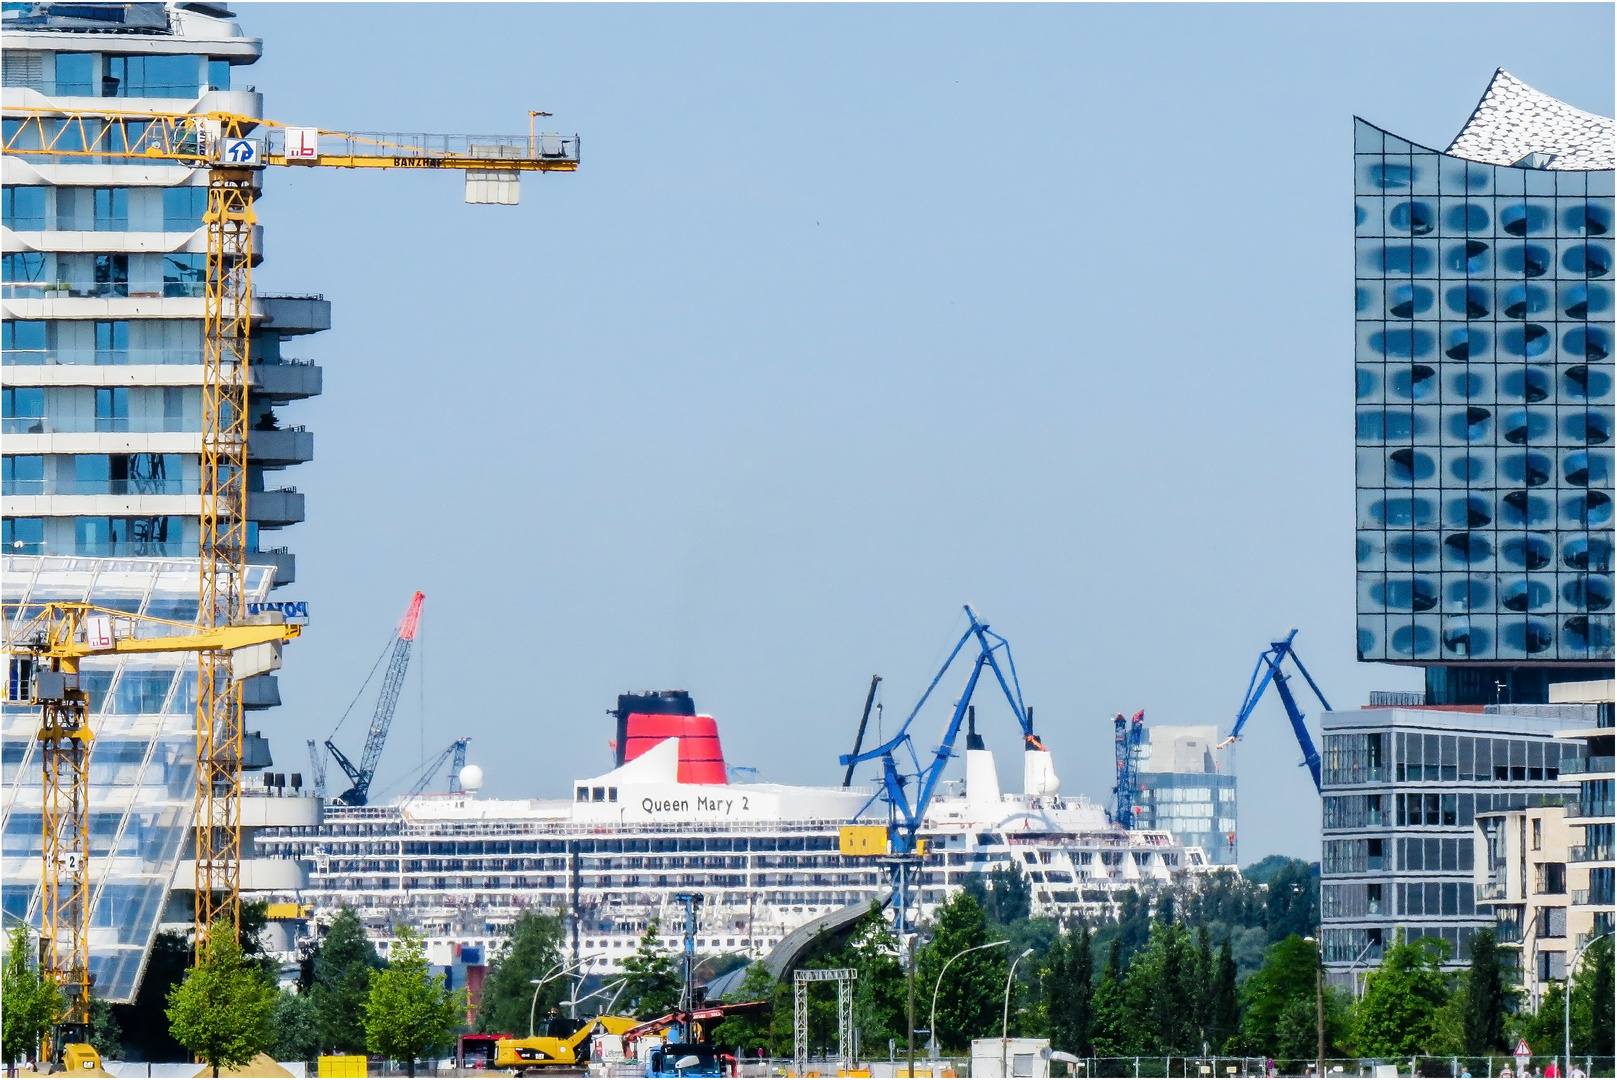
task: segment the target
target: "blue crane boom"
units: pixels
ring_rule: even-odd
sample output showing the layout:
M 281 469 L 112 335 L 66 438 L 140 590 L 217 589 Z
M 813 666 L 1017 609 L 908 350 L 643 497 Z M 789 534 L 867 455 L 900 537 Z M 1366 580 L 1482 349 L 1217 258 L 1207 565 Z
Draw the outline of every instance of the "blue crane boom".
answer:
M 1285 709 L 1317 791 L 1322 791 L 1321 759 L 1304 722 L 1305 718 L 1289 686 L 1289 678 L 1281 669 L 1282 662 L 1289 657 L 1326 711 L 1331 711 L 1331 707 L 1318 686 L 1307 671 L 1292 644 L 1298 630 L 1294 627 L 1283 639 L 1271 642 L 1270 647 L 1260 655 L 1249 682 L 1248 689 L 1230 736 L 1219 745 L 1220 749 L 1229 746 L 1239 738 L 1246 723 L 1268 686 L 1273 683 Z
M 1032 710 L 1024 705 L 1008 641 L 988 628 L 967 604 L 964 609 L 971 623 L 894 737 L 876 748 L 840 756 L 839 762 L 850 769 L 866 761 L 880 760 L 882 767 L 882 787 L 855 817 L 856 822 L 876 799 L 888 802 L 889 852 L 894 855 L 913 855 L 916 851 L 916 835 L 943 772 L 953 754 L 953 747 L 985 666 L 991 670 L 1021 727 L 1027 749 L 1044 750 L 1033 730 Z M 938 746 L 932 752 L 931 761 L 923 765 L 910 732 L 911 724 L 967 644 L 975 638 L 979 648 L 972 671 Z M 911 770 L 902 770 L 896 756 L 906 751 Z M 906 791 L 912 781 L 916 786 L 913 800 Z M 995 655 L 1003 652 L 1004 668 Z
M 1124 828 L 1133 828 L 1139 786 L 1138 767 L 1144 732 L 1144 710 L 1140 710 L 1129 720 L 1121 712 L 1114 716 L 1114 740 L 1116 764 L 1116 785 L 1113 790 L 1115 801 L 1114 820 Z
M 351 786 L 335 798 L 337 803 L 352 806 L 367 806 L 368 795 L 403 684 L 419 622 L 424 594 L 417 591 L 400 626 L 380 691 L 358 767 L 329 739 L 324 743 L 326 748 L 349 779 Z

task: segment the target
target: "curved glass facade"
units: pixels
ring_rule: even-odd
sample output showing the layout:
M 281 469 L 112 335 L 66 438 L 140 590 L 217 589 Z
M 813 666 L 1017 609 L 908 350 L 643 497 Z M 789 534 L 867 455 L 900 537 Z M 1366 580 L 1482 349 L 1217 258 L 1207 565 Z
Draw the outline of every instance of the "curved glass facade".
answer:
M 1355 131 L 1357 599 L 1359 659 L 1437 664 L 1596 663 L 1613 659 L 1613 295 L 1613 172 L 1563 171 L 1480 164 L 1414 145 L 1359 119 Z

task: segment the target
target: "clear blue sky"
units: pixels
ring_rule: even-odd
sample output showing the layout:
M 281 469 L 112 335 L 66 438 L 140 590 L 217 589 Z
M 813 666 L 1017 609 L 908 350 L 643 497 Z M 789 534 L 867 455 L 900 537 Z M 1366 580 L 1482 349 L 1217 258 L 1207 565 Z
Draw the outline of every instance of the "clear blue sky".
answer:
M 281 411 L 316 431 L 317 461 L 285 475 L 307 495 L 309 521 L 272 539 L 297 550 L 299 581 L 282 595 L 312 603 L 312 632 L 290 649 L 269 729 L 280 769 L 306 769 L 302 740 L 326 735 L 376 658 L 414 588 L 428 593 L 422 646 L 378 780 L 384 786 L 462 733 L 496 796 L 563 795 L 571 778 L 604 769 L 616 693 L 681 686 L 720 721 L 729 759 L 782 782 L 836 783 L 871 673 L 883 674 L 890 731 L 961 630 L 968 600 L 1013 642 L 1026 693 L 1070 791 L 1105 799 L 1112 783 L 1111 714 L 1145 708 L 1150 722 L 1230 724 L 1256 653 L 1288 628 L 1335 706 L 1355 707 L 1372 688 L 1416 688 L 1419 672 L 1354 661 L 1350 120 L 1356 115 L 1440 149 L 1466 120 L 1496 66 L 1578 107 L 1613 114 L 1613 8 L 1608 4 L 969 6 L 243 4 L 240 22 L 266 49 L 250 73 L 274 120 L 346 130 L 524 133 L 530 107 L 584 140 L 579 173 L 526 179 L 519 208 L 463 206 L 460 175 L 278 170 L 266 179 L 264 289 L 321 291 L 333 302 L 335 329 L 288 350 L 324 365 L 325 396 Z M 1267 702 L 1239 752 L 1242 861 L 1275 852 L 1318 857 L 1318 805 L 1277 702 Z M 982 713 L 1007 778 L 1021 774 L 1011 716 Z M 339 737 L 357 751 L 370 702 Z

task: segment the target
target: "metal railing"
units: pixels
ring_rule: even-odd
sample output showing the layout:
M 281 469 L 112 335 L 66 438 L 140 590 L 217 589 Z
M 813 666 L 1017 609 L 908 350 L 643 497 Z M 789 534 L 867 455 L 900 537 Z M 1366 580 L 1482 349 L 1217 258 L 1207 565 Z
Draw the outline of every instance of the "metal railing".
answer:
M 0 284 L 0 298 L 15 299 L 120 298 L 200 298 L 205 296 L 205 282 L 165 280 L 161 283 L 120 281 L 102 282 L 67 281 L 47 282 L 9 282 Z
M 1617 771 L 1617 757 L 1609 756 L 1593 756 L 1588 758 L 1575 757 L 1562 759 L 1559 768 L 1560 774 L 1564 776 L 1569 774 L 1610 773 Z
M 1602 800 L 1571 800 L 1566 803 L 1568 818 L 1610 818 L 1617 814 L 1617 800 L 1611 799 Z
M 1573 863 L 1598 862 L 1612 862 L 1617 855 L 1612 844 L 1589 844 L 1569 847 L 1568 862 Z
M 166 349 L 142 348 L 136 349 L 19 350 L 7 350 L 3 358 L 5 364 L 23 366 L 74 365 L 95 366 L 160 365 L 200 365 L 203 361 L 202 349 Z

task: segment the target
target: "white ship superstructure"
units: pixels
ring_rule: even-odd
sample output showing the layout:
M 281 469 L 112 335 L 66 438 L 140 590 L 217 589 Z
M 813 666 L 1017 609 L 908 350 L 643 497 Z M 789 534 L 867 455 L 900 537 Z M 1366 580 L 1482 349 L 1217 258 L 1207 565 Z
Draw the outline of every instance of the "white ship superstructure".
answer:
M 465 949 L 487 956 L 526 908 L 563 914 L 570 950 L 598 974 L 617 970 L 654 918 L 668 947 L 677 947 L 682 907 L 673 896 L 690 891 L 703 895 L 697 948 L 706 954 L 764 955 L 794 929 L 839 908 L 887 898 L 887 873 L 871 859 L 839 854 L 838 830 L 856 818 L 880 824 L 884 810 L 867 789 L 682 782 L 681 738 L 671 736 L 606 774 L 575 780 L 570 799 L 484 799 L 473 794 L 423 797 L 383 807 L 329 806 L 321 827 L 261 831 L 260 853 L 303 860 L 309 868 L 309 889 L 293 899 L 314 905 L 317 919 L 352 904 L 375 936 L 385 942 L 399 923 L 425 932 L 440 958 Z M 1183 847 L 1168 832 L 1122 829 L 1086 797 L 1001 793 L 992 751 L 966 750 L 967 777 L 947 784 L 929 807 L 918 900 L 925 915 L 973 875 L 1012 866 L 1031 883 L 1035 913 L 1060 918 L 1114 914 L 1122 891 L 1209 867 L 1202 849 Z M 1030 751 L 1025 786 L 1052 792 L 1056 782 L 1045 752 Z

